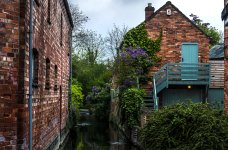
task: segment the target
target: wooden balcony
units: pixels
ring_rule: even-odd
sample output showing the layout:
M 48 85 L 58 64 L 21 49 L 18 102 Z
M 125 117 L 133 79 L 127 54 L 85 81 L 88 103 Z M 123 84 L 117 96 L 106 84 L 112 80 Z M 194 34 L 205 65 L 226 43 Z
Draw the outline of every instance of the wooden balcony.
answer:
M 154 106 L 156 110 L 156 108 L 158 104 L 158 100 L 157 94 L 163 90 L 164 89 L 169 87 L 169 85 L 202 85 L 209 86 L 210 82 L 210 64 L 202 63 L 195 64 L 181 63 L 169 63 L 164 66 L 158 71 L 153 75 L 153 92 Z

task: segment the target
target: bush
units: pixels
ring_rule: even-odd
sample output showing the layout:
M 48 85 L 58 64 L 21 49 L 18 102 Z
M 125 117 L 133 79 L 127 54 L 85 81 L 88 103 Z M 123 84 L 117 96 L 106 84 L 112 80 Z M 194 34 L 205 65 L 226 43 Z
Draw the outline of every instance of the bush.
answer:
M 228 149 L 228 121 L 227 116 L 221 111 L 210 108 L 207 104 L 202 104 L 200 103 L 196 104 L 191 103 L 187 104 L 177 104 L 172 106 L 164 107 L 164 108 L 152 113 L 147 124 L 140 132 L 140 141 L 144 149 L 182 149 L 186 150 L 201 149 Z
M 110 94 L 110 90 L 109 86 L 104 87 L 106 88 L 102 88 L 94 86 L 93 85 L 92 91 L 89 96 L 89 99 L 86 101 L 90 103 L 90 108 L 92 109 L 97 120 L 102 121 L 109 121 L 110 105 L 111 96 Z
M 140 89 L 135 88 L 131 88 L 124 91 L 124 92 L 121 99 L 121 107 L 123 110 L 126 116 L 127 122 L 128 127 L 132 128 L 133 127 L 139 123 L 139 117 L 140 111 L 143 106 L 144 101 L 143 97 L 144 95 L 144 91 Z
M 78 84 L 73 84 L 72 87 L 72 106 L 78 109 L 81 105 L 83 103 L 83 99 L 84 95 L 82 93 L 82 89 L 80 85 Z

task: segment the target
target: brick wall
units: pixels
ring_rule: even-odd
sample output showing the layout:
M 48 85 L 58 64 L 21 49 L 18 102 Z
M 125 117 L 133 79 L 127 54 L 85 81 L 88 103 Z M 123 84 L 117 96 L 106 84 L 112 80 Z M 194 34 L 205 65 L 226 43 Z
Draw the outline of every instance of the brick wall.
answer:
M 228 56 L 227 58 L 228 54 L 228 26 L 224 26 L 224 53 L 225 55 L 224 60 L 225 58 L 224 63 L 224 109 L 227 113 L 228 111 L 228 68 L 227 70 L 228 66 Z M 227 3 L 228 5 L 228 0 L 224 0 L 224 5 L 225 7 Z
M 60 135 L 60 131 L 64 129 L 66 125 L 66 121 L 68 117 L 68 91 L 69 69 L 69 54 L 70 44 L 69 37 L 71 30 L 71 28 L 69 20 L 63 0 L 57 1 L 51 0 L 50 24 L 48 21 L 48 0 L 42 0 L 38 5 L 34 1 L 33 18 L 33 47 L 38 51 L 38 86 L 33 88 L 33 149 L 45 149 Z M 29 0 L 23 1 L 12 0 L 8 1 L 0 1 L 0 34 L 4 34 L 6 36 L 0 36 L 0 105 L 1 109 L 0 118 L 0 149 L 11 145 L 18 149 L 28 149 L 29 140 L 28 133 L 29 126 L 28 121 L 28 107 L 29 63 L 29 10 Z M 49 58 L 50 62 L 50 89 L 45 89 L 46 73 L 46 58 Z M 58 67 L 57 78 L 55 78 L 54 71 L 55 65 Z M 61 39 L 61 15 L 62 17 L 62 32 L 63 34 Z M 53 89 L 55 85 L 57 85 L 57 89 Z M 20 14 L 18 13 L 19 7 L 21 12 Z M 12 20 L 4 20 L 4 18 Z
M 198 62 L 201 63 L 205 63 L 209 61 L 209 38 L 201 31 L 192 24 L 189 19 L 188 19 L 173 5 L 169 2 L 167 2 L 164 6 L 159 9 L 150 19 L 146 21 L 146 28 L 150 37 L 154 39 L 158 38 L 160 34 L 160 31 L 162 31 L 162 40 L 160 50 L 157 54 L 157 56 L 161 58 L 161 62 L 159 62 L 157 66 L 151 68 L 152 72 L 152 74 L 155 72 L 164 65 L 170 62 L 174 62 L 178 63 L 181 62 L 181 46 L 183 42 L 187 42 L 198 43 L 199 47 L 198 54 Z M 171 16 L 167 15 L 167 9 L 171 9 Z
M 2 0 L 0 2 L 0 149 L 15 149 L 17 141 L 17 113 L 18 115 L 17 103 L 18 91 L 17 93 L 18 85 L 18 70 L 19 62 L 18 64 L 19 58 L 19 18 L 19 5 L 18 1 L 14 0 L 10 0 L 6 1 Z

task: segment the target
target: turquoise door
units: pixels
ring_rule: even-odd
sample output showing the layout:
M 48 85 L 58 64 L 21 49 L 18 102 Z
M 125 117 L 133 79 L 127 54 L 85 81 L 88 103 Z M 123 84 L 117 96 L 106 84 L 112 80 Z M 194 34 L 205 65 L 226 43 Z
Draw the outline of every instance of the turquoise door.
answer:
M 182 71 L 181 69 L 182 80 L 195 80 L 197 79 L 198 65 L 198 44 L 196 43 L 183 43 L 182 46 L 181 50 L 182 58 Z
M 198 44 L 196 43 L 183 43 L 182 46 L 182 52 L 181 50 L 182 54 L 182 63 L 191 63 L 198 64 Z

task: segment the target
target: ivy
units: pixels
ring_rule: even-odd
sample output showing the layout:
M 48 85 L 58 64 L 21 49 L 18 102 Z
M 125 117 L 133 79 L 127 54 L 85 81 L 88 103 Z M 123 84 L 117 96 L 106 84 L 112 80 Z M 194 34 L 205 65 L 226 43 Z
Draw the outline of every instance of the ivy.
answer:
M 156 53 L 157 52 L 161 49 L 160 48 L 162 37 L 162 32 L 160 32 L 160 36 L 157 39 L 153 40 L 148 37 L 148 34 L 145 27 L 145 22 L 142 23 L 136 27 L 130 30 L 125 34 L 123 42 L 122 48 L 130 48 L 128 47 L 135 48 L 140 48 L 146 50 L 148 54 L 153 60 L 155 62 L 159 61 L 161 59 L 157 58 Z
M 124 111 L 126 116 L 127 122 L 128 127 L 132 128 L 133 127 L 139 123 L 139 114 L 142 107 L 144 103 L 143 97 L 144 95 L 144 91 L 140 89 L 134 88 L 130 88 L 125 91 L 124 92 L 122 96 L 121 107 Z

